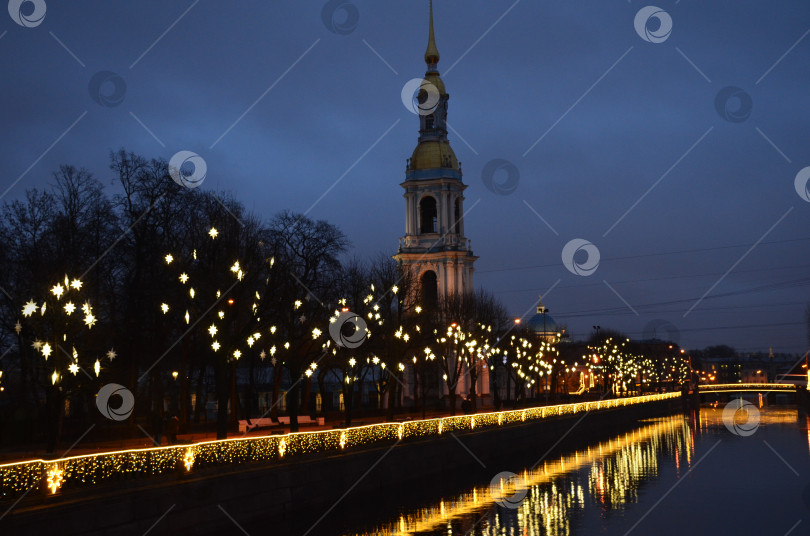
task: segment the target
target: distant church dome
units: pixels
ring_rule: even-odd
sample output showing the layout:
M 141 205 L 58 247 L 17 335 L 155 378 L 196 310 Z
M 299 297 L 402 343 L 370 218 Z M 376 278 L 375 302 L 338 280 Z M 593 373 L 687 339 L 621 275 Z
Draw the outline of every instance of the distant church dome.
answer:
M 537 313 L 528 320 L 526 326 L 537 334 L 543 336 L 547 336 L 556 335 L 560 329 L 556 321 L 548 314 L 548 310 L 542 303 L 541 297 L 538 302 Z

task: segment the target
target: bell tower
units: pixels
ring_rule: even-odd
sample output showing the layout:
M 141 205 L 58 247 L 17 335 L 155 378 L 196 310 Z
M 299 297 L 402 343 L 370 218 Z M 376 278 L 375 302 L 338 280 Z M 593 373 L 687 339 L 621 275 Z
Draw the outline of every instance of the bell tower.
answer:
M 474 291 L 473 276 L 475 258 L 469 240 L 465 237 L 464 216 L 464 191 L 467 186 L 463 184 L 461 166 L 447 138 L 447 114 L 449 97 L 437 67 L 440 57 L 435 41 L 432 4 L 431 0 L 428 45 L 424 57 L 427 69 L 417 97 L 420 126 L 417 146 L 406 163 L 405 180 L 401 185 L 405 191 L 405 236 L 400 239 L 399 249 L 394 259 L 409 272 L 418 286 L 420 294 L 418 298 L 425 305 L 435 304 L 444 297 Z

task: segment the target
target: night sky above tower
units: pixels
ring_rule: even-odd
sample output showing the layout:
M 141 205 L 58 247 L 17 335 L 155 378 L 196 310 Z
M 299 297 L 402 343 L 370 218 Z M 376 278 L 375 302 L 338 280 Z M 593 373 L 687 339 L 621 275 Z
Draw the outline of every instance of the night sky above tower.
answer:
M 436 43 L 442 59 L 437 66 L 449 94 L 448 137 L 463 170 L 466 232 L 477 257 L 474 283 L 501 298 L 514 316 L 534 315 L 539 293 L 556 321 L 567 326 L 575 339 L 587 336 L 595 324 L 621 330 L 632 336 L 673 336 L 690 349 L 723 342 L 744 351 L 805 352 L 809 341 L 803 315 L 810 298 L 810 122 L 810 4 L 800 3 L 664 1 L 653 7 L 626 1 L 573 3 L 439 0 L 434 5 Z M 0 147 L 0 192 L 3 203 L 22 198 L 26 189 L 45 186 L 60 163 L 86 167 L 114 191 L 107 153 L 120 148 L 168 160 L 179 151 L 196 152 L 208 165 L 202 189 L 229 190 L 251 210 L 266 218 L 285 208 L 335 223 L 351 238 L 355 257 L 395 253 L 404 225 L 401 181 L 419 133 L 419 117 L 405 106 L 402 87 L 424 74 L 428 26 L 428 1 L 215 2 L 195 0 L 152 3 L 37 0 L 0 17 L 0 88 L 4 142 Z

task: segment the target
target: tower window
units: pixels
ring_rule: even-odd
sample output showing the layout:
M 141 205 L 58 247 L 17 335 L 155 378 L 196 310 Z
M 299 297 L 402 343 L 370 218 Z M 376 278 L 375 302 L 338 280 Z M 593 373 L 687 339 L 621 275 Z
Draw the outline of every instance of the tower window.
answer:
M 461 224 L 461 206 L 460 199 L 456 198 L 454 206 L 454 232 L 460 234 L 462 233 Z
M 420 233 L 434 233 L 438 232 L 437 219 L 437 207 L 435 198 L 431 196 L 424 196 L 419 203 L 420 211 Z
M 438 303 L 438 284 L 436 272 L 429 270 L 423 274 L 421 284 L 421 296 L 423 305 L 427 308 L 435 308 Z

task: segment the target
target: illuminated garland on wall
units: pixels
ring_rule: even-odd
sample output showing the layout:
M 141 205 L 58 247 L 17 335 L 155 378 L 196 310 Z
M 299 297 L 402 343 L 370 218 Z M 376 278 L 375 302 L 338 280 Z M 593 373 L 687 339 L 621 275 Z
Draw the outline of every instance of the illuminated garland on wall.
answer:
M 83 487 L 126 479 L 131 475 L 152 476 L 201 468 L 262 461 L 273 461 L 305 454 L 335 452 L 349 448 L 390 441 L 437 436 L 454 431 L 466 431 L 528 421 L 608 409 L 677 398 L 681 393 L 672 392 L 660 394 L 496 412 L 393 423 L 385 423 L 341 429 L 291 433 L 283 435 L 237 438 L 202 442 L 190 445 L 127 450 L 71 457 L 54 460 L 34 460 L 0 465 L 0 498 L 7 498 L 26 493 L 44 485 L 50 495 L 62 490 Z

